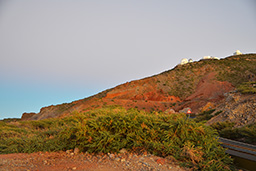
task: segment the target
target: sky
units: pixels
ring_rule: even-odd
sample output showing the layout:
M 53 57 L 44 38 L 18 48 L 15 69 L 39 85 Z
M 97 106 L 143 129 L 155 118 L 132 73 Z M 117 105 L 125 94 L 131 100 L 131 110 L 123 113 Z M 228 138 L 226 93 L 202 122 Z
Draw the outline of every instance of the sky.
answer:
M 256 53 L 256 0 L 195 0 L 191 1 L 185 0 L 89 0 L 0 0 L 0 119 L 7 118 L 20 118 L 24 112 L 39 112 L 42 107 L 64 103 L 84 98 L 126 82 L 151 76 L 173 68 L 184 58 L 191 58 L 196 61 L 205 56 L 214 56 L 222 58 L 232 55 L 238 49 L 244 53 Z

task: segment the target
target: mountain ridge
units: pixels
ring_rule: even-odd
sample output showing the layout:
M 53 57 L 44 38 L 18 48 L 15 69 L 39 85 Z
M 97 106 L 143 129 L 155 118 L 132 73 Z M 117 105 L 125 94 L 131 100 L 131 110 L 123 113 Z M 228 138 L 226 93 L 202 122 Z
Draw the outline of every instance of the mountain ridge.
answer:
M 119 105 L 128 108 L 138 108 L 139 110 L 154 111 L 164 111 L 171 109 L 178 111 L 188 107 L 195 113 L 201 112 L 202 108 L 209 102 L 213 103 L 215 107 L 224 98 L 224 94 L 235 90 L 241 83 L 249 81 L 256 81 L 256 54 L 245 54 L 243 55 L 234 55 L 219 60 L 215 59 L 200 60 L 192 63 L 188 63 L 184 65 L 178 65 L 171 69 L 155 75 L 138 80 L 131 81 L 103 91 L 90 97 L 68 103 L 50 106 L 41 108 L 40 113 L 24 113 L 22 116 L 22 120 L 38 120 L 55 117 L 61 117 L 66 116 L 75 111 L 82 112 L 108 105 Z

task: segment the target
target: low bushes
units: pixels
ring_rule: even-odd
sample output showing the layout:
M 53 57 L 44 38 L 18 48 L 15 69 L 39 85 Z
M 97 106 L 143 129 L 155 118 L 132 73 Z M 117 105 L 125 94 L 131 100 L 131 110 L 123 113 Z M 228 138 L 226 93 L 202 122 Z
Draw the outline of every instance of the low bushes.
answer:
M 235 124 L 230 122 L 218 122 L 216 123 L 211 125 L 211 127 L 217 130 L 220 136 L 226 138 L 243 142 L 256 145 L 256 123 L 252 124 L 237 128 L 233 128 Z
M 244 94 L 251 94 L 256 93 L 256 82 L 243 82 L 243 83 L 239 85 L 237 89 L 239 89 L 237 90 Z
M 180 114 L 169 115 L 161 113 L 147 113 L 133 109 L 128 110 L 118 107 L 108 107 L 101 109 L 97 109 L 90 112 L 82 113 L 73 113 L 73 115 L 62 119 L 56 119 L 37 121 L 21 122 L 20 125 L 15 126 L 8 124 L 0 124 L 1 129 L 0 133 L 1 137 L 0 144 L 0 153 L 26 152 L 43 151 L 53 151 L 73 149 L 77 147 L 84 152 L 95 153 L 104 152 L 102 153 L 117 152 L 124 147 L 129 151 L 145 150 L 155 155 L 164 156 L 173 156 L 180 161 L 183 166 L 201 170 L 229 170 L 229 167 L 232 162 L 231 158 L 226 155 L 224 149 L 219 144 L 216 138 L 217 132 L 213 129 L 204 125 L 203 123 L 187 119 L 186 115 Z M 8 135 L 11 127 L 15 127 L 16 130 L 12 130 L 18 134 Z M 25 130 L 26 131 L 16 131 L 18 130 Z

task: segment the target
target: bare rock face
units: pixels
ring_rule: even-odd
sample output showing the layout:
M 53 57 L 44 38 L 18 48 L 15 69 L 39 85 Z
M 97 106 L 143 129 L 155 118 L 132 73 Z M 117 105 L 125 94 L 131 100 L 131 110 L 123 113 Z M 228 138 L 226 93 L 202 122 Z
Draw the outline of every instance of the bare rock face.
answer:
M 37 114 L 32 112 L 30 113 L 23 113 L 21 119 L 22 120 L 31 120 L 29 119 L 35 115 Z
M 201 108 L 201 112 L 209 111 L 210 110 L 215 108 L 215 104 L 211 102 L 207 102 L 207 104 Z
M 232 92 L 227 94 L 226 93 L 226 98 L 222 101 L 223 103 L 216 108 L 216 112 L 221 111 L 222 111 L 222 113 L 214 117 L 210 120 L 209 119 L 208 124 L 211 124 L 217 122 L 222 122 L 226 121 L 233 122 L 235 123 L 235 127 L 239 127 L 256 122 L 256 96 L 255 94 L 243 95 L 237 92 Z

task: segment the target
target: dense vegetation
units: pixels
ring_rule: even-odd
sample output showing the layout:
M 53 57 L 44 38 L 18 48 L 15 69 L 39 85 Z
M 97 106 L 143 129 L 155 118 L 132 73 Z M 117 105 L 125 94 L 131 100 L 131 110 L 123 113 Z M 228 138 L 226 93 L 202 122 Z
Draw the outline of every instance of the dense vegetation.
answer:
M 234 128 L 234 123 L 228 122 L 218 122 L 216 123 L 211 125 L 211 127 L 217 130 L 220 136 L 226 138 L 243 142 L 256 145 L 256 123 L 252 124 L 237 128 Z
M 184 114 L 179 114 L 169 115 L 155 112 L 148 113 L 134 109 L 126 110 L 120 107 L 106 107 L 83 113 L 74 113 L 70 116 L 60 119 L 50 119 L 38 121 L 0 122 L 0 153 L 9 153 L 22 152 L 29 153 L 39 151 L 55 151 L 72 149 L 77 147 L 84 152 L 95 153 L 104 152 L 102 153 L 117 152 L 124 147 L 129 151 L 141 151 L 145 150 L 155 155 L 164 156 L 174 156 L 183 166 L 190 167 L 196 170 L 230 170 L 230 166 L 232 162 L 231 158 L 226 155 L 224 150 L 219 144 L 216 138 L 217 132 L 210 127 L 205 126 L 202 122 L 196 122 L 187 118 Z
M 226 121 L 227 122 L 217 122 L 211 125 L 210 126 L 217 131 L 220 137 L 226 138 L 230 139 L 247 143 L 256 145 L 256 123 L 239 127 L 234 127 L 235 125 L 235 123 Z M 223 112 L 221 111 L 215 112 L 214 114 L 212 113 L 216 110 L 214 109 L 206 111 L 205 111 L 197 115 L 193 120 L 196 122 L 206 122 L 212 118 L 213 117 Z
M 197 115 L 196 116 L 194 119 L 194 121 L 199 122 L 203 121 L 207 121 L 211 119 L 213 117 L 221 113 L 223 111 L 220 111 L 216 112 L 213 116 L 212 114 L 215 110 L 216 109 L 212 109 L 210 110 L 205 111 L 201 113 L 200 113 Z
M 256 82 L 244 82 L 238 86 L 238 91 L 239 91 L 244 94 L 256 93 Z

